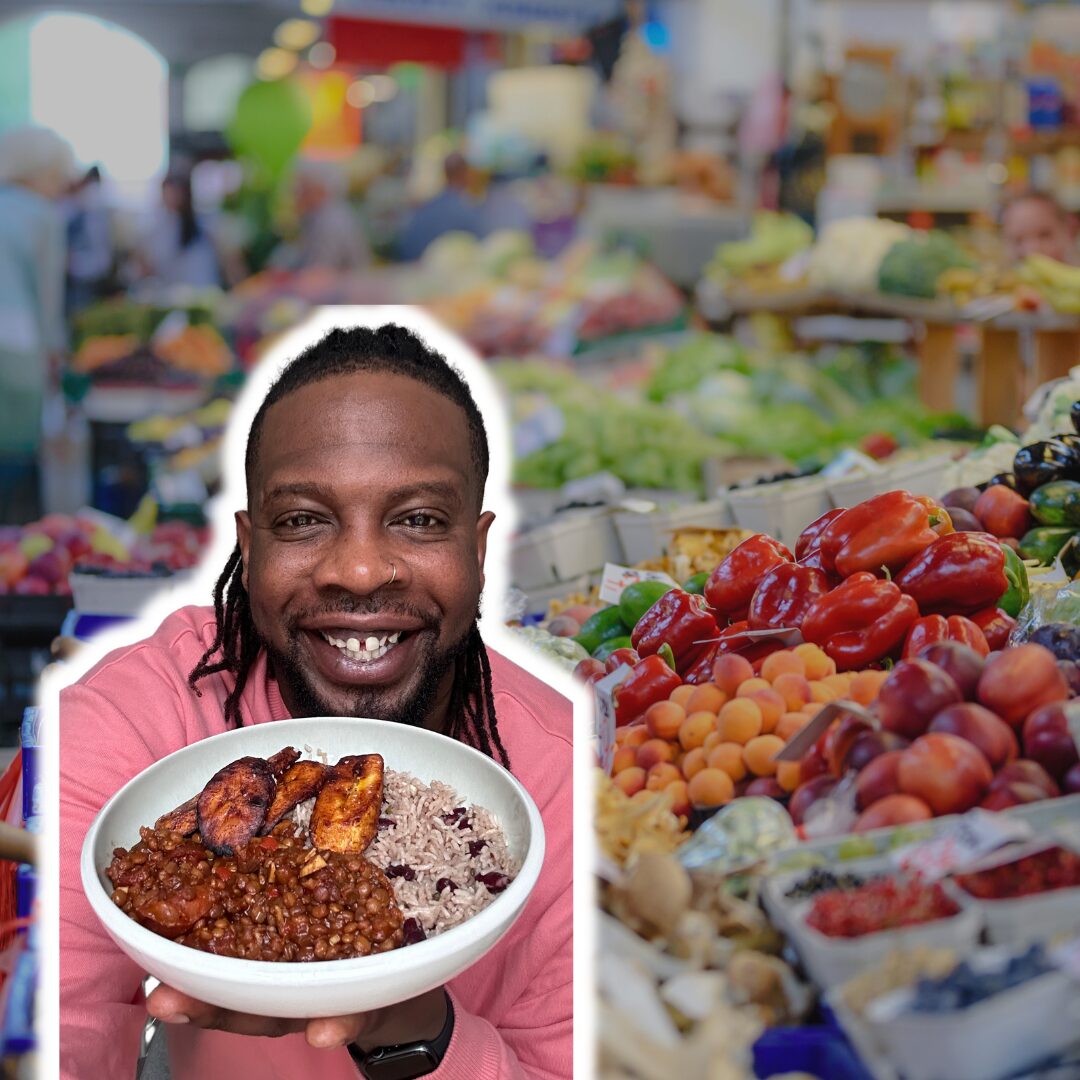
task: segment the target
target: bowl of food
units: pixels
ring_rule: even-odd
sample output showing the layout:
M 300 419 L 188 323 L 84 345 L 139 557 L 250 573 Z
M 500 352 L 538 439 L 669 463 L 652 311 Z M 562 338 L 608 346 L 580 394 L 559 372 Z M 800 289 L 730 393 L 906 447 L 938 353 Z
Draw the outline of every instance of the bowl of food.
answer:
M 100 811 L 86 834 L 81 855 L 81 883 L 95 913 L 116 944 L 149 974 L 191 996 L 226 1008 L 266 1016 L 305 1018 L 348 1014 L 392 1005 L 443 984 L 473 965 L 508 931 L 522 910 L 539 876 L 545 845 L 542 819 L 531 797 L 508 771 L 478 751 L 432 731 L 369 719 L 326 717 L 286 720 L 238 729 L 194 743 L 157 762 L 129 781 Z

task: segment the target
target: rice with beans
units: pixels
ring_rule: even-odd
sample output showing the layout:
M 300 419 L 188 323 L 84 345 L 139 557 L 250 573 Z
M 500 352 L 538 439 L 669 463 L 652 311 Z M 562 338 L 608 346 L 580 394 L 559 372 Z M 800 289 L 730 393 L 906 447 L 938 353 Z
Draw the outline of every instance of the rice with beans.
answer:
M 384 871 L 393 887 L 396 900 L 405 917 L 406 944 L 439 933 L 461 923 L 482 911 L 508 886 L 520 869 L 493 814 L 480 806 L 464 806 L 454 788 L 437 780 L 427 784 L 406 773 L 385 769 L 383 780 L 383 806 L 376 837 L 363 856 Z M 315 800 L 311 799 L 297 807 L 291 817 L 306 830 Z M 305 748 L 309 755 L 325 761 L 327 755 Z

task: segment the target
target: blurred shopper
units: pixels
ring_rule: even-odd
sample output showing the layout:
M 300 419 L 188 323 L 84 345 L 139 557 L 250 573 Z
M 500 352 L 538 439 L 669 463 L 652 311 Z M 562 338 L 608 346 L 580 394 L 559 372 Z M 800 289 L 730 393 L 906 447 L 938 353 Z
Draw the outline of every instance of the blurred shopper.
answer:
M 114 266 L 111 216 L 105 200 L 100 169 L 95 165 L 74 185 L 65 202 L 67 241 L 67 313 L 71 315 L 94 303 L 107 293 Z
M 463 154 L 456 152 L 447 155 L 444 163 L 445 185 L 440 193 L 416 209 L 407 224 L 399 241 L 399 255 L 409 261 L 418 259 L 433 240 L 449 232 L 464 231 L 478 237 L 484 236 L 487 230 L 482 207 L 468 194 L 469 166 Z
M 532 215 L 519 193 L 520 184 L 511 176 L 499 173 L 492 173 L 482 208 L 484 235 L 501 230 L 509 230 L 530 231 L 533 223 Z
M 49 129 L 19 128 L 0 135 L 0 522 L 23 523 L 39 516 L 37 459 L 41 436 L 42 407 L 51 368 L 57 374 L 66 339 L 63 313 L 66 253 L 63 216 L 57 203 L 67 192 L 74 175 L 74 160 L 69 144 Z
M 162 286 L 212 287 L 221 285 L 221 271 L 210 224 L 195 212 L 190 177 L 186 172 L 177 170 L 169 173 L 162 182 L 161 201 L 137 246 L 135 261 L 138 275 Z
M 1078 263 L 1077 238 L 1077 222 L 1051 195 L 1042 192 L 1028 191 L 1014 197 L 1005 204 L 1001 217 L 1002 234 L 1011 260 L 1018 263 L 1030 254 L 1041 254 L 1064 263 Z
M 363 270 L 371 265 L 371 252 L 358 215 L 347 201 L 347 175 L 336 162 L 302 161 L 297 167 L 294 180 L 295 205 L 300 219 L 300 233 L 293 259 L 295 269 L 318 267 L 344 272 Z

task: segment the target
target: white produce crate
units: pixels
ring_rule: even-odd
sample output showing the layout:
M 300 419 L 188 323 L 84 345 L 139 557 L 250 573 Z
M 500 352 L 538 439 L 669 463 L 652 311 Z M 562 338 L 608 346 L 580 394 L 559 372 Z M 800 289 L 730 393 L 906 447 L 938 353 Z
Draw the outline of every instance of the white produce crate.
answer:
M 959 913 L 951 917 L 900 929 L 874 933 L 855 938 L 830 938 L 807 925 L 805 920 L 812 903 L 809 899 L 791 910 L 788 922 L 792 943 L 809 975 L 822 988 L 827 990 L 841 985 L 862 971 L 879 963 L 893 950 L 923 946 L 951 948 L 962 954 L 973 949 L 978 940 L 982 926 L 980 914 L 972 907 L 963 904 Z
M 828 494 L 834 507 L 850 508 L 876 495 L 895 490 L 906 490 L 916 495 L 928 495 L 935 497 L 945 493 L 943 482 L 945 471 L 951 460 L 946 454 L 933 457 L 886 466 L 879 472 L 867 475 L 849 476 L 827 481 Z
M 109 616 L 136 616 L 146 603 L 155 598 L 167 594 L 184 585 L 191 579 L 192 571 L 180 571 L 167 576 L 119 577 L 75 572 L 69 574 L 69 582 L 72 589 L 74 609 L 82 614 Z
M 1057 889 L 1030 896 L 1008 899 L 987 900 L 972 897 L 955 883 L 951 883 L 951 892 L 978 911 L 986 929 L 989 943 L 1019 947 L 1050 939 L 1060 934 L 1080 934 L 1080 888 Z
M 573 593 L 588 593 L 595 582 L 594 575 L 584 574 L 568 581 L 557 582 L 546 586 L 527 589 L 526 615 L 541 615 L 546 617 L 551 601 L 563 599 Z
M 511 582 L 524 591 L 572 579 L 583 574 L 601 570 L 607 562 L 622 563 L 623 555 L 611 513 L 607 510 L 593 513 L 569 513 L 553 522 L 538 526 L 513 538 L 511 550 Z
M 905 1013 L 876 1022 L 876 1003 L 870 1007 L 867 1022 L 885 1053 L 906 1080 L 1002 1080 L 1074 1046 L 1080 1033 L 1080 986 L 1062 972 L 1052 972 L 965 1008 L 945 1013 Z
M 832 507 L 825 481 L 815 476 L 741 489 L 729 489 L 727 495 L 736 523 L 740 527 L 756 533 L 765 533 L 780 540 L 789 547 L 793 547 L 799 535 L 806 527 Z
M 727 499 L 717 499 L 706 502 L 693 503 L 665 511 L 659 509 L 644 513 L 621 509 L 614 514 L 615 526 L 621 543 L 626 566 L 665 555 L 673 533 L 679 529 L 690 527 L 721 529 L 733 527 L 734 517 Z

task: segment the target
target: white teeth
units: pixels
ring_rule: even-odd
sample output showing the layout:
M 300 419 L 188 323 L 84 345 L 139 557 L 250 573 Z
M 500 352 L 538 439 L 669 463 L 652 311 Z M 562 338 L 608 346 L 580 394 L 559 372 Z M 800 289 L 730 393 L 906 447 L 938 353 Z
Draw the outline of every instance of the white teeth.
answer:
M 351 658 L 367 662 L 379 659 L 388 652 L 390 648 L 400 640 L 401 632 L 397 632 L 379 637 L 372 635 L 367 636 L 363 641 L 356 637 L 350 637 L 346 639 L 339 639 L 323 631 L 324 638 L 330 643 L 340 649 L 347 652 Z

